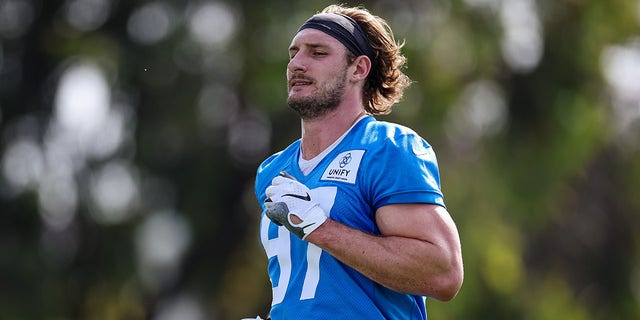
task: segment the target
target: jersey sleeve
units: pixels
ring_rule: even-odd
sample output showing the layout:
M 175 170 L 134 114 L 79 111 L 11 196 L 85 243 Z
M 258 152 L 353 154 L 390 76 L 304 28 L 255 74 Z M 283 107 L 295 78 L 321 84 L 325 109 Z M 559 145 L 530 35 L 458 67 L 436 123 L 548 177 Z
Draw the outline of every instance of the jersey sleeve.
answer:
M 441 191 L 439 171 L 436 156 L 430 145 L 416 133 L 409 130 L 397 132 L 381 141 L 380 148 L 373 150 L 367 172 L 369 191 L 369 197 L 374 210 L 389 204 L 414 203 L 427 203 L 445 206 L 443 196 Z
M 291 158 L 296 159 L 300 143 L 300 139 L 290 144 L 287 148 L 272 155 L 263 161 L 256 170 L 256 178 L 254 184 L 254 191 L 257 199 L 263 210 L 264 208 L 264 202 L 266 198 L 265 191 L 267 187 L 271 184 L 272 179 L 278 175 L 280 171 L 285 170 L 285 171 L 290 169 Z

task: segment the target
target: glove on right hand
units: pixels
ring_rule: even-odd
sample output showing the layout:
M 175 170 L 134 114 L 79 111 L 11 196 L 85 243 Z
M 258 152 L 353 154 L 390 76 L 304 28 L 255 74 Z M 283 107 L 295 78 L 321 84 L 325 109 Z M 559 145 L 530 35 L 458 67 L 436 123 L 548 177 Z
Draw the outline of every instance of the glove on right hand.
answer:
M 267 198 L 264 203 L 266 208 L 265 215 L 275 223 L 279 225 L 283 225 L 291 232 L 305 241 L 307 236 L 327 220 L 327 215 L 317 202 L 313 201 L 309 193 L 310 189 L 285 172 L 281 172 L 280 175 L 275 177 L 272 181 L 272 185 L 266 188 L 266 192 Z

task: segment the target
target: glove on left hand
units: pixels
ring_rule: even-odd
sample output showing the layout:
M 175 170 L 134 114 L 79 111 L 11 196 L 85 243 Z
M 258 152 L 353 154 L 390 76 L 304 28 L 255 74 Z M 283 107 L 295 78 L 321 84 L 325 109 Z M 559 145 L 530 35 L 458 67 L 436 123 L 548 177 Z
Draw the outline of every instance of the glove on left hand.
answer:
M 312 200 L 309 193 L 310 189 L 285 172 L 281 172 L 279 176 L 275 177 L 272 181 L 272 185 L 266 188 L 267 199 L 265 201 L 266 210 L 264 214 L 275 223 L 282 226 L 283 225 L 291 232 L 300 238 L 305 240 L 307 236 L 327 220 L 327 215 L 320 207 L 318 203 Z

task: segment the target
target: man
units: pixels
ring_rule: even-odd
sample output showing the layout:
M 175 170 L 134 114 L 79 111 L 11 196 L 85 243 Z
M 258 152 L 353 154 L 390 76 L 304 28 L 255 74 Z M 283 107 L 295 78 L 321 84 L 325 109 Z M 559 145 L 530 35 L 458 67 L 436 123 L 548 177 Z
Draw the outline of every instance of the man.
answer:
M 372 116 L 389 113 L 392 105 L 399 101 L 411 81 L 401 70 L 405 61 L 387 23 L 365 9 L 331 5 L 305 22 L 294 37 L 289 48 L 290 61 L 287 67 L 288 105 L 301 116 L 302 138 L 263 162 L 257 172 L 255 192 L 264 210 L 261 221 L 261 240 L 269 260 L 268 271 L 273 286 L 273 297 L 270 315 L 272 319 L 426 319 L 425 296 L 444 301 L 452 299 L 460 289 L 463 279 L 461 248 L 456 227 L 444 205 L 437 162 L 431 147 L 413 131 L 402 126 L 377 120 Z

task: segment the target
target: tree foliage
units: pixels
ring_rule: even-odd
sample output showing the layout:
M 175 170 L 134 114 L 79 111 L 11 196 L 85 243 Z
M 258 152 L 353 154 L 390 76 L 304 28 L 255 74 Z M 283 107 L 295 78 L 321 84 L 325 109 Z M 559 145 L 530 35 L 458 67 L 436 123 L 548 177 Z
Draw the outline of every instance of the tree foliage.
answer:
M 261 160 L 299 138 L 299 119 L 286 107 L 284 75 L 288 44 L 298 26 L 309 16 L 331 3 L 324 1 L 228 1 L 0 0 L 0 215 L 0 319 L 230 319 L 267 314 L 271 293 L 266 271 L 266 259 L 258 240 L 259 208 L 253 193 L 254 172 Z M 432 144 L 439 158 L 446 203 L 461 233 L 466 280 L 459 295 L 447 304 L 428 299 L 428 314 L 435 319 L 627 319 L 640 318 L 640 154 L 640 2 L 632 0 L 609 1 L 459 0 L 399 1 L 358 1 L 390 22 L 409 62 L 406 72 L 415 81 L 393 113 L 380 119 L 399 122 L 416 130 Z

